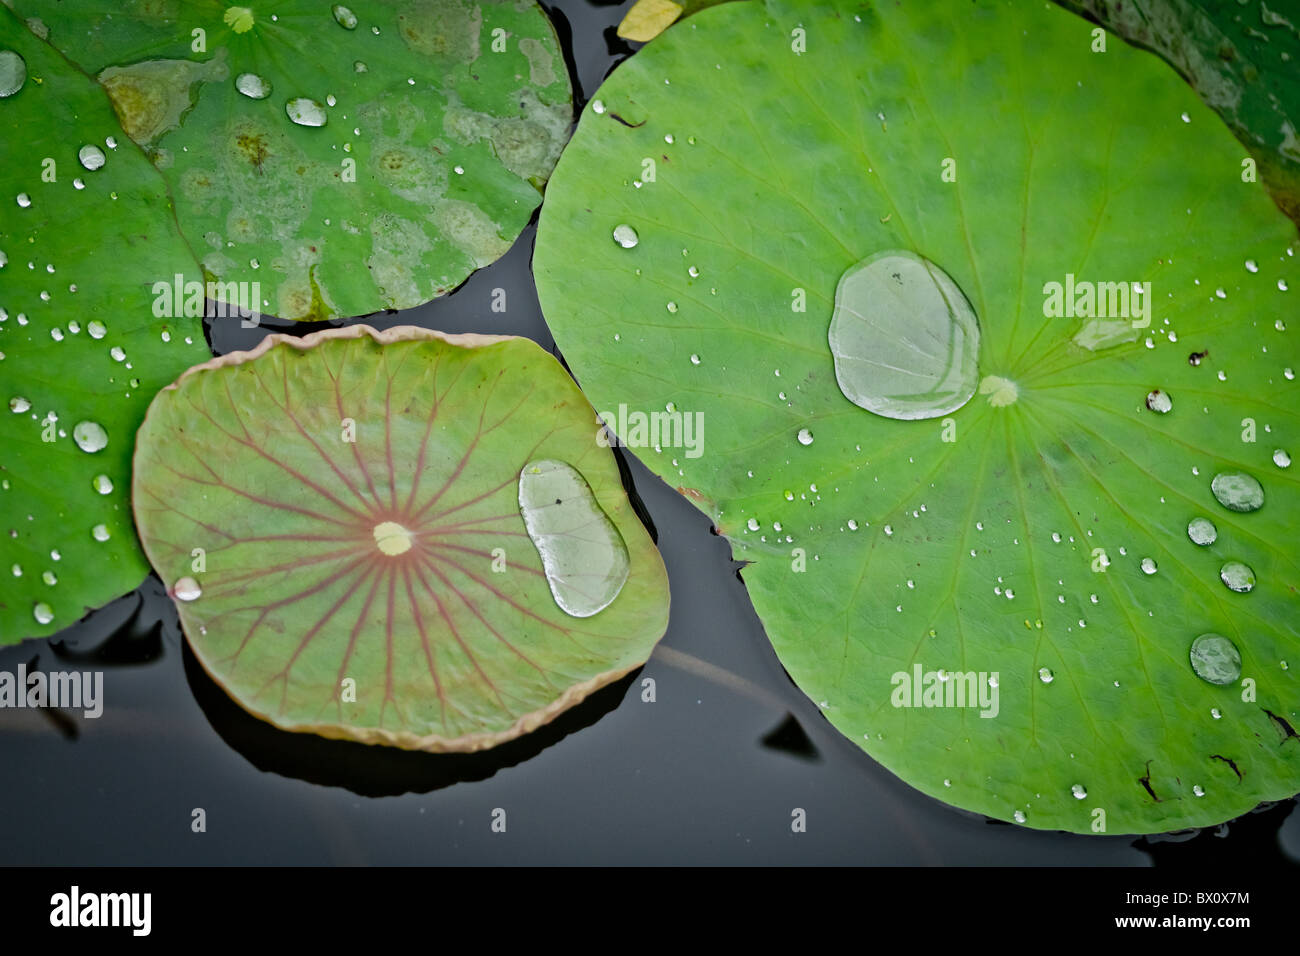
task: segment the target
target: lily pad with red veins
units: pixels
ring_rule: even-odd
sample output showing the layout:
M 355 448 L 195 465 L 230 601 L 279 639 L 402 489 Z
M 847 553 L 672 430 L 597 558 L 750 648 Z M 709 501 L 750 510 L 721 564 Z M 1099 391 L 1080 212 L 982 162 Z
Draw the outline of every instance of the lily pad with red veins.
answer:
M 526 338 L 447 335 L 404 326 L 383 332 L 360 326 L 297 337 L 269 336 L 252 352 L 234 353 L 193 368 L 157 396 L 138 435 L 133 493 L 137 525 L 148 555 L 177 602 L 183 629 L 202 667 L 246 710 L 284 729 L 427 751 L 478 751 L 526 733 L 645 662 L 667 625 L 669 588 L 662 560 L 625 494 L 613 453 L 599 442 L 596 415 L 558 362 Z

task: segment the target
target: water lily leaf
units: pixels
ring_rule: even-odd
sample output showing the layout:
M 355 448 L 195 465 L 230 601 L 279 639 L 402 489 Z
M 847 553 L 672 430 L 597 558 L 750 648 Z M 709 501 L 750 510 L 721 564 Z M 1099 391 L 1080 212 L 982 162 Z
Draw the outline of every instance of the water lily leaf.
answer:
M 0 201 L 0 399 L 8 408 L 0 410 L 0 548 L 0 644 L 51 634 L 141 582 L 148 569 L 133 531 L 128 498 L 132 437 L 154 392 L 208 352 L 198 318 L 155 318 L 151 283 L 199 269 L 174 227 L 164 187 L 145 157 L 120 132 L 103 91 L 74 70 L 5 7 L 0 10 L 0 116 L 7 132 L 0 150 L 4 170 Z
M 1300 11 L 1291 3 L 1262 0 L 1058 0 L 1063 6 L 1090 15 L 1120 36 L 1157 53 L 1174 66 L 1224 119 L 1259 163 L 1258 174 L 1267 182 L 1282 209 L 1300 223 L 1300 61 Z
M 412 307 L 452 289 L 474 271 L 503 255 L 530 219 L 573 120 L 569 77 L 553 28 L 535 3 L 464 0 L 379 0 L 352 8 L 311 0 L 276 4 L 274 13 L 207 0 L 189 3 L 107 0 L 55 5 L 19 0 L 17 9 L 41 18 L 50 42 L 98 79 L 112 96 L 124 129 L 147 149 L 172 189 L 179 223 L 208 271 L 225 282 L 258 283 L 264 312 L 285 318 L 314 319 Z
M 1090 24 L 1056 7 L 980 0 L 952 19 L 945 4 L 784 3 L 715 6 L 664 34 L 608 78 L 559 163 L 540 222 L 535 261 L 541 304 L 561 349 L 598 409 L 618 410 L 620 438 L 714 519 L 746 566 L 742 574 L 782 663 L 837 728 L 917 788 L 946 802 L 1029 826 L 1087 832 L 1148 832 L 1215 823 L 1300 790 L 1300 644 L 1294 616 L 1300 506 L 1289 451 L 1300 437 L 1295 391 L 1296 231 L 1259 185 L 1240 180 L 1241 148 L 1213 112 L 1156 56 L 1118 44 L 1102 59 L 1090 51 Z M 925 259 L 951 279 L 975 313 L 979 329 L 977 394 L 943 418 L 910 420 L 861 408 L 841 390 L 829 337 L 838 285 L 868 258 L 894 249 Z M 1238 650 L 1241 673 L 1227 685 L 1198 678 L 1191 647 L 1202 634 L 1220 635 Z M 677 435 L 633 424 L 667 405 L 707 424 L 703 446 L 683 451 Z M 902 342 L 922 318 L 878 293 L 873 335 Z M 1215 642 L 1199 645 L 1198 666 L 1220 679 L 1232 655 Z M 889 392 L 893 374 L 857 379 L 864 394 Z M 1090 324 L 1124 321 L 1125 335 Z
M 294 338 L 270 335 L 252 352 L 230 354 L 192 369 L 156 397 L 138 437 L 133 501 L 144 549 L 178 603 L 182 627 L 201 665 L 246 711 L 287 730 L 430 751 L 474 751 L 525 734 L 645 662 L 667 625 L 668 590 L 662 559 L 626 497 L 612 452 L 598 444 L 595 415 L 561 365 L 530 340 L 495 336 L 446 336 L 407 326 L 384 332 L 357 326 Z

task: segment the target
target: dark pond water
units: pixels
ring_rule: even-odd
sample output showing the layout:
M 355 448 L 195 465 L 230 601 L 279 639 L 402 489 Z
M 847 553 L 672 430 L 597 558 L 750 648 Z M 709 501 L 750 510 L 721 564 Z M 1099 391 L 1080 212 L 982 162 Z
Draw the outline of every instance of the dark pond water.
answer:
M 43 669 L 104 669 L 107 707 L 98 721 L 27 710 L 0 711 L 0 863 L 125 864 L 746 863 L 1124 865 L 1222 865 L 1227 869 L 1300 863 L 1300 817 L 1294 800 L 1267 807 L 1216 830 L 1141 840 L 1035 832 L 954 810 L 912 790 L 838 734 L 788 679 L 764 635 L 723 540 L 713 535 L 707 519 L 630 457 L 627 475 L 655 530 L 671 579 L 673 606 L 668 634 L 645 668 L 525 739 L 475 757 L 414 754 L 283 733 L 243 713 L 202 673 L 180 635 L 176 614 L 156 579 L 52 639 L 0 650 L 0 670 L 34 661 Z M 406 312 L 372 316 L 369 324 L 526 335 L 555 350 L 539 310 L 529 268 L 535 228 L 528 228 L 508 255 L 446 298 Z M 566 0 L 549 6 L 585 100 L 630 48 L 613 31 L 628 5 Z M 215 352 L 251 348 L 261 333 L 230 321 L 209 329 Z M 807 811 L 807 832 L 791 833 L 792 809 Z M 506 289 L 508 311 L 490 312 L 492 292 Z M 490 823 L 495 809 L 506 810 L 507 831 L 493 834 Z M 191 832 L 193 809 L 206 811 L 207 833 Z M 641 680 L 656 680 L 656 701 L 641 701 Z

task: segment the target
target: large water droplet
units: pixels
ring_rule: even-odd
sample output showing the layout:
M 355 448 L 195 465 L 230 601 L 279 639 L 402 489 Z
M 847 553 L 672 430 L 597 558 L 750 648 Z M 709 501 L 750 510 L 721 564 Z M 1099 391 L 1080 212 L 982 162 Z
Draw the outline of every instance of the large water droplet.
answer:
M 639 235 L 633 227 L 627 224 L 618 224 L 613 231 L 613 238 L 616 243 L 623 248 L 627 249 L 635 247 L 639 241 Z
M 1275 465 L 1280 468 L 1288 468 L 1291 464 L 1291 457 L 1287 451 L 1283 449 L 1277 449 L 1273 452 L 1272 459 Z
M 518 498 L 527 531 L 541 558 L 549 587 L 558 606 L 568 615 L 584 618 L 594 616 L 614 601 L 627 579 L 630 567 L 627 549 L 617 529 L 603 511 L 582 475 L 566 463 L 554 460 L 540 460 L 527 464 L 520 472 Z
M 105 524 L 101 523 L 96 525 L 91 529 L 91 533 L 95 540 L 102 542 L 109 540 L 111 535 L 109 530 Z
M 92 421 L 82 421 L 75 425 L 73 431 L 73 438 L 78 447 L 85 452 L 94 453 L 103 449 L 107 443 L 107 434 L 102 426 Z
M 24 86 L 27 75 L 27 70 L 24 58 L 16 52 L 11 50 L 0 50 L 0 98 L 8 97 L 18 92 Z
M 1074 784 L 1071 788 L 1071 792 L 1074 797 L 1079 800 L 1084 800 L 1087 796 L 1087 790 L 1082 784 Z
M 335 4 L 331 9 L 333 16 L 337 23 L 346 29 L 351 30 L 355 29 L 358 23 L 358 19 L 354 13 L 347 7 L 340 4 Z
M 175 598 L 182 601 L 190 602 L 199 598 L 202 593 L 200 585 L 194 577 L 186 576 L 176 581 L 172 591 Z
M 813 433 L 807 428 L 801 428 L 797 434 L 797 439 L 800 444 L 806 446 L 811 445 L 814 441 Z
M 53 619 L 54 615 L 51 607 L 48 603 L 42 602 L 34 604 L 33 615 L 36 621 L 42 625 L 49 624 Z
M 1220 573 L 1221 580 L 1231 590 L 1241 593 L 1249 592 L 1255 587 L 1256 579 L 1253 569 L 1240 561 L 1228 561 L 1222 567 Z
M 1238 512 L 1249 512 L 1257 510 L 1263 505 L 1264 493 L 1259 481 L 1247 473 L 1240 472 L 1223 472 L 1213 477 L 1211 488 L 1215 498 L 1227 509 Z
M 235 81 L 236 89 L 245 96 L 255 100 L 265 99 L 272 91 L 272 84 L 260 75 L 246 72 L 238 75 Z
M 109 477 L 103 473 L 94 477 L 92 481 L 92 485 L 95 491 L 102 495 L 106 495 L 111 493 L 113 489 L 113 483 Z
M 100 170 L 105 164 L 106 160 L 105 153 L 97 146 L 90 143 L 81 147 L 78 153 L 78 160 L 84 168 L 90 171 Z
M 1157 574 L 1158 566 L 1155 560 L 1149 557 L 1144 557 L 1139 564 L 1144 574 L 1151 575 Z
M 1049 668 L 1044 666 L 1039 668 L 1038 675 L 1040 680 L 1044 683 L 1051 683 L 1054 679 L 1054 674 Z
M 1154 389 L 1148 393 L 1146 400 L 1146 405 L 1149 410 L 1161 414 L 1166 414 L 1172 409 L 1172 401 L 1168 393 L 1158 389 Z
M 907 420 L 941 417 L 963 406 L 974 394 L 979 381 L 978 367 L 979 327 L 976 315 L 956 283 L 935 264 L 909 251 L 891 250 L 875 254 L 848 268 L 839 281 L 828 337 L 840 390 L 854 404 L 883 417 Z
M 29 400 L 20 396 L 10 398 L 9 405 L 10 410 L 14 413 L 23 413 L 31 409 L 31 404 Z
M 309 127 L 321 127 L 326 125 L 328 118 L 324 107 L 315 100 L 305 97 L 299 97 L 286 102 L 286 113 L 292 122 L 299 125 Z
M 1187 529 L 1189 538 L 1196 544 L 1202 546 L 1207 546 L 1214 543 L 1217 538 L 1217 528 L 1210 519 L 1203 517 L 1196 517 L 1190 521 Z
M 1234 683 L 1241 676 L 1241 659 L 1238 650 L 1230 640 L 1218 634 L 1206 633 L 1196 638 L 1192 643 L 1189 654 L 1192 667 L 1196 674 L 1207 682 L 1218 685 L 1226 685 Z

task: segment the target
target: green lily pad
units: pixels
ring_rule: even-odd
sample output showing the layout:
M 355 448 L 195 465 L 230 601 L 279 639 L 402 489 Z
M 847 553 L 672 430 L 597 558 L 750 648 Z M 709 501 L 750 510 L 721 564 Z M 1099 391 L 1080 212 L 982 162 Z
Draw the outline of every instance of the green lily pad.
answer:
M 444 335 L 406 326 L 383 332 L 357 326 L 294 338 L 270 335 L 252 352 L 229 355 L 198 366 L 157 396 L 138 435 L 133 499 L 137 524 L 150 560 L 176 599 L 184 632 L 204 669 L 247 711 L 284 729 L 429 751 L 472 751 L 525 734 L 645 662 L 668 623 L 667 577 L 661 558 L 623 491 L 614 456 L 598 444 L 596 416 L 558 362 L 526 338 Z
M 1056 0 L 1066 7 L 1088 14 L 1125 39 L 1156 52 L 1174 66 L 1224 119 L 1259 163 L 1258 171 L 1290 218 L 1300 223 L 1300 50 L 1300 8 L 1283 0 L 1128 0 Z
M 447 291 L 506 252 L 528 221 L 572 124 L 571 86 L 553 27 L 536 3 L 487 0 L 375 0 L 352 8 L 311 0 L 242 9 L 211 0 L 183 3 L 148 0 L 99 0 L 59 5 L 19 0 L 17 10 L 39 18 L 50 43 L 99 80 L 111 95 L 125 130 L 150 154 L 175 196 L 177 220 L 207 271 L 224 282 L 259 283 L 263 311 L 283 318 L 318 319 L 413 307 Z
M 198 267 L 176 231 L 163 185 L 139 150 L 121 134 L 103 91 L 68 65 L 6 8 L 0 10 L 0 117 L 7 132 L 1 150 L 4 188 L 0 192 L 0 509 L 4 516 L 0 531 L 0 644 L 51 634 L 138 584 L 149 571 L 133 531 L 128 494 L 133 435 L 154 392 L 208 353 L 199 318 L 156 318 L 152 284 L 183 273 L 195 278 Z
M 562 351 L 597 408 L 627 424 L 669 406 L 708 425 L 702 448 L 626 426 L 632 450 L 712 517 L 740 560 L 757 611 L 786 669 L 838 729 L 914 786 L 945 802 L 1033 827 L 1089 832 L 1150 832 L 1216 823 L 1300 790 L 1300 643 L 1294 618 L 1300 505 L 1288 451 L 1300 438 L 1295 393 L 1296 232 L 1259 185 L 1241 182 L 1240 147 L 1213 112 L 1157 57 L 1120 44 L 1098 60 L 1086 22 L 1054 7 L 982 0 L 954 20 L 943 5 L 750 3 L 715 6 L 668 30 L 606 80 L 558 165 L 541 218 L 535 258 L 541 304 Z M 841 389 L 829 338 L 840 279 L 887 249 L 928 260 L 956 284 L 978 319 L 978 390 L 964 406 L 939 419 L 904 420 L 858 407 Z M 1192 641 L 1209 632 L 1230 641 L 1241 657 L 1241 680 L 1222 686 L 1202 680 L 1192 666 Z M 852 304 L 886 343 L 936 323 L 862 289 Z M 1264 492 L 1231 511 L 1210 488 L 1216 474 L 1248 473 Z M 1226 561 L 1246 563 L 1258 580 L 1246 594 L 1219 579 Z

